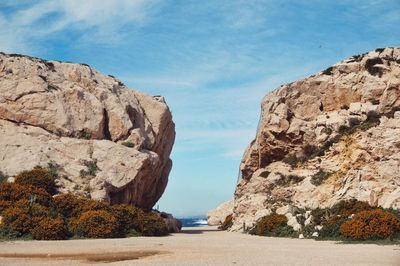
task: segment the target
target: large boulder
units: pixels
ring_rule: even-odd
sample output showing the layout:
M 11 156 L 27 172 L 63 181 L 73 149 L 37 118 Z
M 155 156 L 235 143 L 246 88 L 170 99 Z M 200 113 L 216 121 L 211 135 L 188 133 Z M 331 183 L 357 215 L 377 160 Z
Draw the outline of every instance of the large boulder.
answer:
M 207 217 L 207 224 L 211 226 L 220 225 L 225 221 L 226 217 L 233 213 L 233 207 L 234 203 L 233 199 L 223 203 L 215 209 L 212 210 L 208 212 Z
M 372 205 L 400 209 L 400 48 L 386 48 L 373 51 L 365 54 L 354 56 L 308 78 L 281 86 L 267 95 L 263 100 L 261 106 L 261 117 L 256 137 L 247 149 L 241 163 L 241 179 L 237 186 L 235 193 L 233 230 L 240 230 L 244 221 L 248 227 L 254 225 L 259 213 L 287 206 L 303 208 L 329 207 L 342 200 L 355 199 L 368 202 Z
M 169 157 L 175 138 L 175 130 L 170 111 L 163 98 L 159 96 L 152 97 L 138 91 L 129 89 L 114 77 L 103 75 L 87 65 L 44 60 L 25 56 L 0 54 L 0 170 L 11 178 L 23 170 L 28 170 L 38 165 L 56 167 L 58 174 L 57 182 L 60 192 L 68 192 L 88 194 L 93 198 L 114 203 L 127 203 L 150 210 L 161 196 L 166 186 L 172 163 Z

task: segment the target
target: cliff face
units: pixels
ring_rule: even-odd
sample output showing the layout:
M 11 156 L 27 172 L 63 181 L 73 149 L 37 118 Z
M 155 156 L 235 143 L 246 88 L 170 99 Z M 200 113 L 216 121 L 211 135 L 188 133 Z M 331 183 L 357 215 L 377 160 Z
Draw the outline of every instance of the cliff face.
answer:
M 114 203 L 129 203 L 147 209 L 151 208 L 161 196 L 166 186 L 172 163 L 169 157 L 175 138 L 175 130 L 171 114 L 162 97 L 152 97 L 128 88 L 114 77 L 102 75 L 87 65 L 49 61 L 18 55 L 0 54 L 0 170 L 11 178 L 21 171 L 31 169 L 37 165 L 47 166 L 49 163 L 59 171 L 57 182 L 62 192 L 86 193 L 97 199 L 105 200 Z
M 375 205 L 386 207 L 400 208 L 400 48 L 385 48 L 349 58 L 311 77 L 282 86 L 270 93 L 263 99 L 261 118 L 256 137 L 246 151 L 241 164 L 242 178 L 237 186 L 235 194 L 233 231 L 241 229 L 244 221 L 249 227 L 259 218 L 267 214 L 273 209 L 294 206 L 305 208 L 328 207 L 341 200 L 353 198 Z

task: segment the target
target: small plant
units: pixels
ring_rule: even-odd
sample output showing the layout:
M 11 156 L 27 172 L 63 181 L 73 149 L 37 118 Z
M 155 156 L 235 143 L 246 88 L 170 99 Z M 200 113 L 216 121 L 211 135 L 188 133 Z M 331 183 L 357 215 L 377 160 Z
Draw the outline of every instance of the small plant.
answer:
M 53 195 L 56 193 L 57 189 L 56 190 L 55 180 L 51 175 L 48 170 L 39 166 L 38 166 L 33 169 L 29 171 L 24 171 L 17 175 L 15 179 L 15 183 L 17 184 L 24 185 L 31 185 L 43 189 L 50 194 Z
M 47 169 L 50 176 L 54 179 L 58 178 L 58 171 L 60 167 L 58 164 L 53 161 L 50 161 L 48 164 Z
M 320 185 L 332 175 L 332 173 L 326 172 L 321 169 L 319 169 L 319 171 L 311 177 L 311 183 L 316 186 L 318 186 Z
M 77 218 L 72 219 L 70 225 L 72 230 L 76 235 L 80 237 L 99 238 L 111 238 L 118 237 L 119 224 L 117 220 L 113 215 L 106 211 L 102 210 L 98 210 L 96 211 L 88 211 L 83 213 Z
M 1 170 L 0 173 L 0 183 L 5 182 L 6 182 L 8 178 L 7 177 Z
M 322 74 L 327 75 L 332 75 L 332 73 L 333 67 L 331 67 L 333 66 L 329 67 L 323 71 L 322 70 Z
M 230 228 L 233 224 L 233 214 L 229 214 L 225 219 L 223 223 L 219 227 L 219 229 L 224 230 L 226 230 Z
M 288 186 L 296 184 L 300 182 L 305 178 L 303 177 L 291 174 L 287 176 L 280 174 L 281 178 L 276 182 L 277 185 L 282 186 Z
M 90 176 L 96 176 L 97 171 L 99 171 L 100 170 L 97 165 L 97 162 L 94 160 L 90 161 L 84 161 L 84 165 L 85 165 L 87 169 L 85 171 L 84 169 L 80 170 L 80 175 L 81 177 Z
M 59 217 L 52 218 L 46 217 L 39 221 L 37 225 L 35 225 L 31 231 L 31 233 L 34 239 L 39 240 L 62 240 L 67 239 L 69 235 L 68 230 L 63 220 Z
M 83 139 L 90 140 L 92 136 L 91 137 L 91 133 L 84 130 L 80 132 L 79 133 L 77 137 L 80 139 Z
M 296 167 L 300 161 L 300 160 L 295 154 L 291 154 L 287 156 L 282 160 L 282 161 L 292 166 L 292 167 Z
M 344 222 L 340 228 L 340 233 L 344 236 L 352 240 L 383 239 L 392 237 L 399 233 L 400 233 L 400 221 L 398 217 L 391 213 L 376 209 L 377 210 L 364 211 L 360 212 L 354 216 L 350 221 Z
M 133 142 L 129 141 L 124 141 L 126 142 L 122 142 L 121 144 L 127 147 L 131 148 L 135 147 L 135 144 Z

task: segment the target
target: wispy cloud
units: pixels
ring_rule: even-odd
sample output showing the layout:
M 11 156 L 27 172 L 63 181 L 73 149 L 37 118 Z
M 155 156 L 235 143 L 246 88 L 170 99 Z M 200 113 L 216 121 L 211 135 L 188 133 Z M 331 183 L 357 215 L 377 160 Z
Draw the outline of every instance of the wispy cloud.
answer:
M 100 43 L 114 44 L 121 40 L 121 37 L 126 37 L 124 31 L 124 27 L 129 27 L 133 28 L 141 26 L 157 11 L 158 0 L 101 0 L 103 1 L 89 0 L 82 1 L 76 0 L 58 0 L 54 1 L 44 0 L 43 1 L 33 2 L 28 1 L 21 3 L 6 1 L 0 5 L 0 35 L 2 35 L 4 40 L 0 45 L 0 49 L 7 51 L 15 51 L 28 52 L 41 44 L 40 40 L 60 32 L 71 32 L 76 31 L 69 36 L 77 42 L 82 41 L 90 42 L 91 44 Z M 13 12 L 8 12 L 11 8 Z

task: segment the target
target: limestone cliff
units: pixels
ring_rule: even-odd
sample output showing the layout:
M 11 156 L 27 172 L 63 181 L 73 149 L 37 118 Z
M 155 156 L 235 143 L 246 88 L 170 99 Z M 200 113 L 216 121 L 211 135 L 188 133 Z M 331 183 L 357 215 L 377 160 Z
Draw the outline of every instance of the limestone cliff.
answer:
M 44 60 L 25 56 L 0 53 L 0 170 L 11 178 L 21 171 L 31 169 L 37 165 L 56 167 L 58 172 L 57 183 L 61 192 L 85 193 L 96 199 L 106 200 L 112 203 L 129 203 L 149 210 L 158 200 L 166 187 L 172 163 L 169 157 L 175 138 L 175 130 L 171 114 L 162 96 L 152 97 L 128 88 L 114 77 L 103 75 L 87 65 Z
M 308 78 L 284 85 L 271 92 L 263 99 L 261 107 L 261 117 L 256 137 L 247 149 L 241 163 L 241 179 L 236 188 L 234 204 L 234 224 L 231 230 L 240 230 L 244 222 L 249 228 L 259 218 L 269 213 L 273 209 L 287 208 L 293 206 L 304 208 L 328 207 L 341 200 L 353 198 L 388 208 L 400 208 L 400 48 L 386 48 L 373 51 L 365 54 L 354 56 Z

